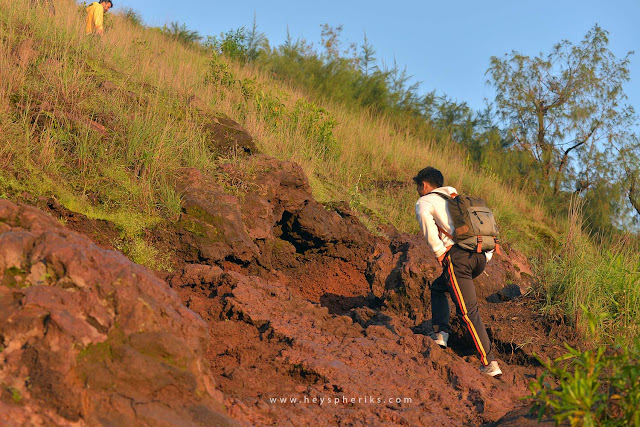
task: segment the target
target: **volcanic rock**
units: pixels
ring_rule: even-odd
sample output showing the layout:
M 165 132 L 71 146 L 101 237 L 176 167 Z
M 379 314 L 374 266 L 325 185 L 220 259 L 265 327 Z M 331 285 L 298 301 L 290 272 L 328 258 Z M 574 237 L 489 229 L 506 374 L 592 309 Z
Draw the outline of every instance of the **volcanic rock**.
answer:
M 208 374 L 208 364 L 203 356 L 207 346 L 207 327 L 200 317 L 183 306 L 174 291 L 145 268 L 134 264 L 118 253 L 98 247 L 82 236 L 64 228 L 56 221 L 37 209 L 0 200 L 0 386 L 0 424 L 19 425 L 68 425 L 74 423 L 93 425 L 234 425 L 223 409 L 222 396 Z

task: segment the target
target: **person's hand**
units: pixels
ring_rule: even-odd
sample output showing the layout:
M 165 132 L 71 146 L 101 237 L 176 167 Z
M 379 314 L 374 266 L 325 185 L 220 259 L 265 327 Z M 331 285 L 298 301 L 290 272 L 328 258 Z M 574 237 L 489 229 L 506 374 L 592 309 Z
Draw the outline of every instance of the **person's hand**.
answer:
M 447 254 L 451 247 L 450 245 L 446 250 L 441 256 L 437 257 L 438 262 L 442 265 L 445 258 Z

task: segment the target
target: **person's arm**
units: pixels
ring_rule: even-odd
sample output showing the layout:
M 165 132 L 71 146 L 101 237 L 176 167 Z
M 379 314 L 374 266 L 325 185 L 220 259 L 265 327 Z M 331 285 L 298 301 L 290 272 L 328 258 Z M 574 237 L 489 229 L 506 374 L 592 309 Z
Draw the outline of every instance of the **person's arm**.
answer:
M 444 243 L 440 238 L 439 231 L 433 216 L 433 211 L 434 209 L 432 204 L 427 202 L 416 203 L 416 217 L 420 225 L 422 233 L 426 240 L 428 245 L 434 253 L 440 263 L 441 263 L 448 250 Z
M 103 17 L 104 13 L 101 5 L 97 7 L 94 13 L 94 20 L 95 24 L 96 32 L 98 35 L 102 36 L 104 32 L 103 23 Z

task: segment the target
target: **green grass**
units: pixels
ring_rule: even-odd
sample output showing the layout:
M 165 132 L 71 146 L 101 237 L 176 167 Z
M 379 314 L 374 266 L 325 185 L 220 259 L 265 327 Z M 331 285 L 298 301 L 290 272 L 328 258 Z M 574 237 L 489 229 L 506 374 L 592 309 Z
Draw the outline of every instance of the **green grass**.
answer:
M 591 350 L 581 351 L 566 345 L 567 353 L 553 360 L 540 360 L 546 369 L 541 376 L 530 384 L 531 393 L 530 397 L 538 411 L 539 420 L 546 412 L 559 424 L 575 426 L 611 426 L 632 425 L 636 426 L 640 424 L 640 367 L 637 362 L 640 357 L 640 339 L 630 343 L 618 343 L 612 350 L 610 345 L 601 345 Z M 594 317 L 584 305 L 582 309 L 587 319 L 588 327 L 592 335 L 597 333 L 598 325 L 606 316 L 602 314 Z
M 21 403 L 23 399 L 22 395 L 18 389 L 11 387 L 10 390 L 12 401 L 17 404 L 19 404 Z
M 597 342 L 611 342 L 622 337 L 629 342 L 640 335 L 640 249 L 631 237 L 614 242 L 605 241 L 596 245 L 597 239 L 586 235 L 582 230 L 581 202 L 574 198 L 570 212 L 570 216 L 561 238 L 562 244 L 556 252 L 548 253 L 543 262 L 538 265 L 539 286 L 536 290 L 543 303 L 543 311 L 564 315 L 585 335 Z M 588 319 L 580 307 L 588 307 L 588 313 L 599 320 L 592 332 L 588 327 Z

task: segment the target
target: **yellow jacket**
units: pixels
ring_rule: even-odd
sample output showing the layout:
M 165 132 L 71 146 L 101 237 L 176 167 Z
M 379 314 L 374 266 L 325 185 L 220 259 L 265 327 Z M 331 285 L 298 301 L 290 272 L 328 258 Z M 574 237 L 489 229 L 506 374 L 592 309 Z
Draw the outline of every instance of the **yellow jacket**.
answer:
M 102 4 L 95 2 L 86 8 L 87 13 L 86 26 L 85 34 L 90 34 L 96 32 L 103 32 L 103 20 L 104 10 Z

